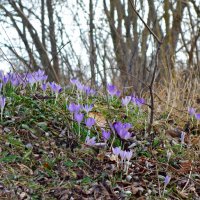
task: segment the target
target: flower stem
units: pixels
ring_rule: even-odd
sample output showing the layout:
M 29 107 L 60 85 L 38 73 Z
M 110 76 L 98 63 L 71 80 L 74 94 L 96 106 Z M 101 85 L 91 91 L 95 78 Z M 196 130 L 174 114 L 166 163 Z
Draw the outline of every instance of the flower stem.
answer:
M 80 122 L 78 125 L 78 133 L 80 139 Z

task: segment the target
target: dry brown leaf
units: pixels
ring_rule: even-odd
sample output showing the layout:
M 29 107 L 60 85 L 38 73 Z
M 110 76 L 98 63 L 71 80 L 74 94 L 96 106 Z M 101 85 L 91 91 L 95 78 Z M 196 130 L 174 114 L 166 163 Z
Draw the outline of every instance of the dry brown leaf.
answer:
M 97 158 L 99 161 L 103 161 L 105 157 L 105 153 L 99 153 L 97 156 Z
M 167 130 L 165 133 L 167 137 L 176 138 L 180 138 L 181 134 L 181 132 L 176 130 Z
M 191 142 L 192 146 L 196 147 L 200 147 L 200 136 L 193 136 L 193 139 L 192 137 Z
M 180 129 L 176 129 L 174 130 L 167 130 L 165 133 L 168 139 L 173 139 L 177 141 L 178 142 L 181 137 L 182 131 L 178 130 Z M 185 134 L 185 138 L 184 139 L 185 143 L 189 143 L 189 135 L 187 134 Z

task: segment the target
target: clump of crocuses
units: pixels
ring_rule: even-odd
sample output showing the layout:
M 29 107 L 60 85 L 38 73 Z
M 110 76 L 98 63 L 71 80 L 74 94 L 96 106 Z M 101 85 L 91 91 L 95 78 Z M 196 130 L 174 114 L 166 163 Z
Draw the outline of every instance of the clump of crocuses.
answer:
M 126 172 L 124 173 L 128 174 L 128 170 L 130 165 L 130 161 L 133 155 L 133 152 L 131 151 L 126 151 L 121 150 L 121 147 L 114 147 L 116 148 L 112 148 L 113 153 L 116 157 L 117 165 L 118 168 L 120 163 L 122 167 L 122 169 Z M 120 157 L 120 162 L 119 159 L 119 155 Z
M 130 139 L 132 135 L 129 131 L 129 130 L 132 126 L 132 125 L 128 123 L 124 123 L 124 124 L 121 122 L 115 122 L 113 126 L 114 128 L 114 129 L 119 136 L 120 138 L 125 140 Z

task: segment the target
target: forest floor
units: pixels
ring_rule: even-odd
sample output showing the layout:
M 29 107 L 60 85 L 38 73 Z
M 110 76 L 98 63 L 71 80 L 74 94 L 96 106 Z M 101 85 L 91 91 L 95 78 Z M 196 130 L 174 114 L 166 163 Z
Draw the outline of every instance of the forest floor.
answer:
M 151 133 L 147 132 L 149 109 L 146 104 L 138 105 L 131 102 L 125 107 L 122 103 L 122 97 L 112 96 L 99 91 L 92 95 L 88 95 L 80 91 L 74 86 L 63 88 L 57 99 L 49 86 L 44 96 L 39 84 L 13 87 L 11 83 L 6 83 L 1 90 L 6 98 L 6 102 L 0 127 L 0 199 L 25 199 L 40 200 L 44 199 L 51 200 L 57 199 L 61 200 L 76 199 L 84 200 L 103 199 L 107 200 L 112 199 L 126 200 L 131 199 L 145 200 L 152 199 L 185 199 L 200 200 L 200 128 L 198 119 L 188 113 L 188 108 L 181 96 L 172 98 L 175 91 L 170 90 L 171 97 L 168 90 L 160 90 L 155 97 L 155 112 L 154 121 Z M 93 105 L 88 113 L 82 110 L 85 119 L 79 125 L 75 117 L 70 111 L 70 103 L 85 105 Z M 126 133 L 127 137 L 120 136 L 114 127 L 117 122 L 124 124 L 129 123 Z M 198 96 L 193 96 L 190 105 L 200 111 L 200 104 Z M 124 155 L 115 153 L 116 147 L 120 147 L 122 152 L 132 152 L 130 159 L 122 159 Z M 95 124 L 90 127 L 84 121 L 89 118 L 95 118 Z M 111 134 L 106 141 L 102 134 L 106 130 Z M 148 102 L 148 95 L 144 95 L 145 102 Z M 87 137 L 94 140 L 86 140 Z

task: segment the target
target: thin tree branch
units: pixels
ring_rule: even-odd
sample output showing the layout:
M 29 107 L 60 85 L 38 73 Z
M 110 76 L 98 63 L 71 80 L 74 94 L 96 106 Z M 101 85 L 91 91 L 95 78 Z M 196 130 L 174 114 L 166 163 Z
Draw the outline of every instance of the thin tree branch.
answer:
M 142 22 L 144 25 L 149 31 L 153 36 L 159 44 L 162 44 L 162 42 L 157 36 L 146 23 L 137 11 L 134 6 L 132 0 L 129 0 L 129 4 L 130 3 L 132 8 L 136 14 Z

